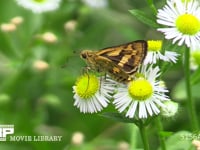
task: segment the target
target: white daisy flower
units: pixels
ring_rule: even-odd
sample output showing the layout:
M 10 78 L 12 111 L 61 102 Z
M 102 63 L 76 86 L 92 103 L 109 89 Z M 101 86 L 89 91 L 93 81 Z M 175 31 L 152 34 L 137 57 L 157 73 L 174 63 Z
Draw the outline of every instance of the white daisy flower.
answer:
M 85 4 L 93 8 L 102 8 L 107 7 L 108 3 L 107 0 L 82 0 Z
M 58 8 L 61 1 L 62 0 L 16 0 L 16 1 L 18 4 L 19 5 L 27 9 L 31 10 L 35 13 L 40 13 L 50 11 L 56 10 Z
M 134 80 L 133 80 L 127 85 L 125 85 L 121 84 L 118 88 L 118 92 L 114 95 L 114 99 L 113 103 L 118 111 L 121 113 L 121 112 L 126 111 L 126 117 L 132 118 L 136 115 L 136 118 L 147 118 L 149 114 L 152 117 L 155 113 L 156 115 L 160 113 L 160 108 L 164 107 L 166 106 L 162 103 L 165 101 L 170 99 L 168 97 L 165 93 L 169 91 L 161 84 L 162 82 L 157 80 L 160 74 L 159 72 L 159 68 L 157 67 L 153 68 L 152 66 L 146 67 L 148 66 L 144 66 L 140 68 L 140 72 L 139 75 L 136 75 Z
M 164 61 L 176 63 L 177 59 L 177 58 L 179 55 L 178 53 L 170 51 L 165 50 L 164 55 L 162 52 L 161 54 L 162 48 L 162 41 L 160 40 L 149 40 L 148 42 L 147 40 L 148 46 L 148 52 L 146 57 L 144 61 L 145 66 L 147 64 L 154 64 L 158 61 L 156 60 L 162 60 Z
M 104 79 L 102 78 L 100 79 L 95 76 L 96 75 L 90 74 L 85 74 L 78 79 L 75 86 L 73 86 L 74 98 L 75 99 L 74 106 L 78 107 L 80 110 L 80 112 L 87 113 L 95 113 L 100 111 L 107 106 L 111 97 L 110 94 L 113 93 L 115 85 L 115 82 L 112 80 L 108 78 Z
M 189 47 L 190 47 L 195 44 L 200 42 L 200 7 L 198 2 L 194 0 L 187 1 L 187 0 L 183 2 L 182 0 L 171 1 L 167 0 L 167 5 L 165 5 L 163 9 L 159 9 L 158 11 L 157 18 L 157 22 L 162 25 L 166 26 L 168 27 L 160 28 L 157 30 L 160 31 L 164 33 L 166 39 L 173 39 L 173 43 L 178 42 L 178 45 L 182 45 L 185 44 Z

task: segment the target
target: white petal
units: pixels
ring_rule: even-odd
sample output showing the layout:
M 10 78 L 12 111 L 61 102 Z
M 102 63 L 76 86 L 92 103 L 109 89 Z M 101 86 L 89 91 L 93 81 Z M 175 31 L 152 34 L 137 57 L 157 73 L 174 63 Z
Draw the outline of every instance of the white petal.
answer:
M 160 111 L 157 107 L 153 102 L 154 101 L 149 101 L 152 109 L 155 114 L 158 114 Z
M 146 101 L 145 104 L 148 112 L 151 117 L 153 114 L 150 104 L 150 102 L 148 101 Z
M 180 55 L 178 53 L 170 51 L 165 51 L 165 55 L 167 59 L 165 60 L 168 61 L 173 61 L 171 62 L 176 63 L 177 59 L 177 57 Z
M 52 11 L 58 8 L 61 1 L 62 0 L 47 0 L 43 2 L 38 2 L 31 0 L 16 0 L 18 4 L 24 7 L 24 8 L 32 10 L 35 13 L 40 13 L 48 11 Z
M 136 102 L 132 102 L 129 109 L 126 114 L 126 117 L 133 118 L 135 114 L 136 109 L 138 104 L 138 101 L 134 101 Z
M 139 102 L 139 118 L 147 118 L 147 114 L 145 106 L 145 103 L 143 102 Z

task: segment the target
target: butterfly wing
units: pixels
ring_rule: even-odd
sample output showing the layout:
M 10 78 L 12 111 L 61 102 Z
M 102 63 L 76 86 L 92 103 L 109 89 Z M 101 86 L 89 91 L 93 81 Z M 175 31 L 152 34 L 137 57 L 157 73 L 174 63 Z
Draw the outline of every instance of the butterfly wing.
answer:
M 137 40 L 139 41 L 134 41 L 129 43 L 117 46 L 106 48 L 101 50 L 97 52 L 97 55 L 103 57 L 107 60 L 109 60 L 113 62 L 112 66 L 111 67 L 117 68 L 121 70 L 120 72 L 124 72 L 130 75 L 134 74 L 137 71 L 138 67 L 143 61 L 147 53 L 147 42 L 143 40 Z M 110 62 L 109 65 L 111 64 Z
M 126 73 L 122 68 L 117 65 L 118 64 L 112 61 L 114 60 L 111 60 L 105 57 L 101 56 L 97 57 L 95 59 L 96 64 L 95 62 L 95 67 L 97 68 L 99 72 L 103 72 L 107 73 L 115 80 L 119 82 L 123 82 L 123 83 L 128 81 L 129 79 L 129 74 Z

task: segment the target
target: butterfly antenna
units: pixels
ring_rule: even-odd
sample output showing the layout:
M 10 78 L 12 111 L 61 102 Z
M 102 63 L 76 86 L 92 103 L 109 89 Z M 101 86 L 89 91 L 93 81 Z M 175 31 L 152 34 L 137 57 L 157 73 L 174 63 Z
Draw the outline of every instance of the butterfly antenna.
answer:
M 60 67 L 62 68 L 66 68 L 69 62 L 69 60 L 73 58 L 73 57 L 77 57 L 79 54 L 77 50 L 73 50 L 72 53 L 73 54 L 69 54 L 66 59 L 65 63 Z

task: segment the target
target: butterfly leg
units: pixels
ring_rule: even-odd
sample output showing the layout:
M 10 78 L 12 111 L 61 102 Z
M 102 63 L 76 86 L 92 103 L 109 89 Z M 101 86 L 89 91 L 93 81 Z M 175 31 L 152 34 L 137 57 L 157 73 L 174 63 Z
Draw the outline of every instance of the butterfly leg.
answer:
M 107 75 L 106 77 L 106 75 L 108 74 L 104 73 L 100 78 L 100 82 L 99 89 L 100 95 L 101 93 L 102 80 L 106 80 Z

